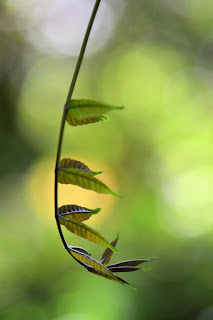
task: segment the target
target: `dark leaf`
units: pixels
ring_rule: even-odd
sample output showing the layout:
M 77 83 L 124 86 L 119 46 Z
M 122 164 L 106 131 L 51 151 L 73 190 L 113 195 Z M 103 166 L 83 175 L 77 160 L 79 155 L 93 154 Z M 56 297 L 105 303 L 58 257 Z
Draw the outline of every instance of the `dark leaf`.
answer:
M 108 266 L 109 267 L 116 267 L 129 266 L 133 266 L 133 267 L 145 262 L 150 262 L 155 260 L 158 258 L 152 258 L 150 259 L 137 259 L 124 261 Z
M 58 208 L 59 217 L 64 217 L 70 220 L 81 222 L 86 220 L 90 218 L 93 214 L 96 214 L 102 209 L 98 208 L 94 209 L 90 209 L 70 204 L 72 205 L 64 205 Z
M 108 269 L 112 272 L 116 272 L 114 273 L 119 272 L 128 272 L 140 270 L 142 269 L 138 267 L 127 266 L 119 267 L 109 267 L 108 265 Z

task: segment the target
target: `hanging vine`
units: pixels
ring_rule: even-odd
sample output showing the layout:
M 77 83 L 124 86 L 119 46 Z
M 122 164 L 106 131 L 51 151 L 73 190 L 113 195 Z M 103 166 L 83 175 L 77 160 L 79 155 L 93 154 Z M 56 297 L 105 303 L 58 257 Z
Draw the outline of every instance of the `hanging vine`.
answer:
M 108 120 L 108 118 L 105 114 L 115 110 L 120 110 L 124 108 L 123 106 L 115 106 L 102 103 L 94 100 L 86 99 L 72 99 L 72 96 L 78 76 L 94 20 L 100 4 L 101 0 L 96 0 L 89 22 L 82 45 L 68 93 L 63 110 L 57 152 L 55 168 L 55 217 L 59 233 L 65 249 L 73 258 L 90 272 L 108 279 L 124 284 L 131 285 L 123 279 L 115 275 L 115 273 L 122 272 L 127 272 L 139 270 L 148 270 L 150 269 L 139 268 L 138 265 L 155 260 L 157 258 L 145 259 L 140 259 L 123 261 L 112 265 L 108 265 L 112 256 L 113 252 L 120 252 L 115 248 L 119 237 L 110 243 L 99 233 L 90 227 L 86 226 L 83 221 L 88 220 L 92 215 L 97 214 L 101 210 L 100 208 L 90 209 L 73 204 L 64 205 L 58 208 L 58 183 L 65 184 L 71 184 L 100 193 L 109 194 L 119 197 L 121 197 L 111 190 L 102 182 L 95 177 L 103 172 L 99 172 L 93 171 L 85 164 L 77 160 L 67 158 L 61 159 L 61 154 L 64 131 L 66 121 L 71 126 L 85 125 Z M 65 227 L 71 232 L 92 242 L 105 247 L 106 248 L 99 262 L 90 256 L 86 249 L 75 246 L 68 245 L 62 232 L 61 225 Z

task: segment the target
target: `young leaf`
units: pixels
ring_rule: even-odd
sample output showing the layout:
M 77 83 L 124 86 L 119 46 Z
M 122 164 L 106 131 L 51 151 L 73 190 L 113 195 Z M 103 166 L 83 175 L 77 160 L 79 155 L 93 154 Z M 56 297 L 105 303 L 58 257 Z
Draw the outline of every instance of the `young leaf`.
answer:
M 152 258 L 150 259 L 138 259 L 123 261 L 109 266 L 107 266 L 111 268 L 112 267 L 119 267 L 128 266 L 128 267 L 132 266 L 134 267 L 142 263 L 146 262 L 150 262 L 155 260 L 158 258 Z
M 81 119 L 79 120 L 72 116 L 71 113 L 68 112 L 66 119 L 67 122 L 72 126 L 84 125 L 92 123 L 96 123 L 102 121 L 107 121 L 109 118 L 106 116 L 94 117 Z
M 97 101 L 89 99 L 82 99 L 78 100 L 72 99 L 69 104 L 66 120 L 70 125 L 74 126 L 104 121 L 108 120 L 108 117 L 107 117 L 103 115 L 113 110 L 119 110 L 125 108 L 122 106 L 114 106 L 106 104 L 101 103 Z
M 65 158 L 60 161 L 60 168 L 63 169 L 71 168 L 78 169 L 83 171 L 88 172 L 94 175 L 97 175 L 102 173 L 104 171 L 93 172 L 95 171 L 90 170 L 88 166 L 87 166 L 83 163 L 77 160 L 72 159 L 68 158 Z
M 80 222 L 74 221 L 69 220 L 64 217 L 60 217 L 59 215 L 59 220 L 60 224 L 64 225 L 67 229 L 73 233 L 90 241 L 97 244 L 102 246 L 109 247 L 115 252 L 120 252 L 114 248 L 111 244 L 109 244 L 103 236 L 93 229 Z
M 98 208 L 94 209 L 90 209 L 70 204 L 72 205 L 64 205 L 58 208 L 58 212 L 59 216 L 64 217 L 70 220 L 77 221 L 81 222 L 86 220 L 90 218 L 93 214 L 96 214 L 102 209 Z
M 79 261 L 83 262 L 85 267 L 88 271 L 99 274 L 108 279 L 119 282 L 121 281 L 118 281 L 116 276 L 111 273 L 111 271 L 110 271 L 98 261 L 84 253 L 72 249 L 70 250 L 73 257 Z
M 113 253 L 113 251 L 109 248 L 107 248 L 104 252 L 103 254 L 100 262 L 105 265 L 107 265 L 110 261 L 111 257 Z M 118 240 L 118 236 L 117 234 L 117 238 L 111 242 L 111 244 L 114 248 L 116 245 Z
M 59 168 L 58 175 L 58 182 L 64 184 L 71 184 L 76 185 L 89 190 L 92 190 L 98 193 L 111 194 L 119 198 L 120 198 L 120 196 L 112 191 L 102 182 L 94 177 L 93 174 L 78 169 L 70 168 Z

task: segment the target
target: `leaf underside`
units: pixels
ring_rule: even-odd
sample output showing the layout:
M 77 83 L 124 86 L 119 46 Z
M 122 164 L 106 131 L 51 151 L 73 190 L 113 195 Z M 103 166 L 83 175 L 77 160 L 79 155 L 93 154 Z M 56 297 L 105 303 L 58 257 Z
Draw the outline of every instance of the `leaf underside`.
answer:
M 133 271 L 142 270 L 142 268 L 129 266 L 121 267 L 112 267 L 108 266 L 108 269 L 112 272 L 116 272 L 114 273 L 119 272 L 129 272 Z
M 91 173 L 91 174 L 96 175 L 100 174 L 104 171 L 100 171 L 96 172 L 89 169 L 89 167 L 82 162 L 80 161 L 68 158 L 65 158 L 60 161 L 60 168 L 66 169 L 69 168 L 79 169 L 79 170 Z
M 64 217 L 67 219 L 80 222 L 84 221 L 90 218 L 93 214 L 97 214 L 102 209 L 98 208 L 94 209 L 90 209 L 71 204 L 72 205 L 64 205 L 58 208 L 58 210 L 59 216 Z
M 72 99 L 69 104 L 67 113 L 66 120 L 70 125 L 74 126 L 87 124 L 91 123 L 95 123 L 101 121 L 105 121 L 109 119 L 103 114 L 105 114 L 113 110 L 120 110 L 124 108 L 123 106 L 116 106 L 105 104 L 102 103 L 95 100 L 87 99 Z
M 120 252 L 113 247 L 112 247 L 110 243 L 108 243 L 106 239 L 99 233 L 93 229 L 80 222 L 69 220 L 63 217 L 60 217 L 59 215 L 59 220 L 60 224 L 64 225 L 68 230 L 75 234 L 92 242 L 102 246 L 109 247 L 114 251 L 116 252 Z
M 119 267 L 130 266 L 135 267 L 140 264 L 142 263 L 149 262 L 156 260 L 156 258 L 153 258 L 149 259 L 140 259 L 128 260 L 124 261 L 114 264 L 113 264 L 107 267 Z

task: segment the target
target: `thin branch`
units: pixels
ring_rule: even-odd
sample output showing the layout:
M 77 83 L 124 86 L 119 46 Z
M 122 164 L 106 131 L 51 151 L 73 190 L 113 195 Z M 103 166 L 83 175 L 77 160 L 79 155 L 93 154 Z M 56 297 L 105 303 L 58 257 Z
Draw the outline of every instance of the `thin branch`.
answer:
M 61 153 L 63 139 L 65 123 L 66 118 L 68 110 L 68 105 L 71 99 L 75 86 L 84 55 L 88 41 L 95 17 L 100 4 L 101 0 L 96 0 L 90 19 L 87 28 L 85 35 L 80 52 L 77 62 L 73 77 L 71 82 L 65 105 L 63 109 L 63 113 L 61 123 L 59 137 L 57 152 L 55 168 L 55 188 L 54 192 L 55 206 L 55 217 L 59 233 L 64 246 L 68 253 L 72 255 L 69 249 L 65 239 L 62 232 L 61 227 L 58 216 L 58 171 Z M 81 262 L 75 259 L 77 261 L 81 264 Z
M 101 0 L 96 0 L 96 2 L 94 6 L 93 11 L 91 15 L 85 35 L 80 52 L 78 60 L 76 66 L 75 70 L 71 83 L 69 91 L 67 97 L 66 101 L 65 106 L 67 106 L 72 96 L 76 82 L 81 65 L 83 59 L 87 44 L 90 34 L 93 24 L 96 14 L 100 4 Z

